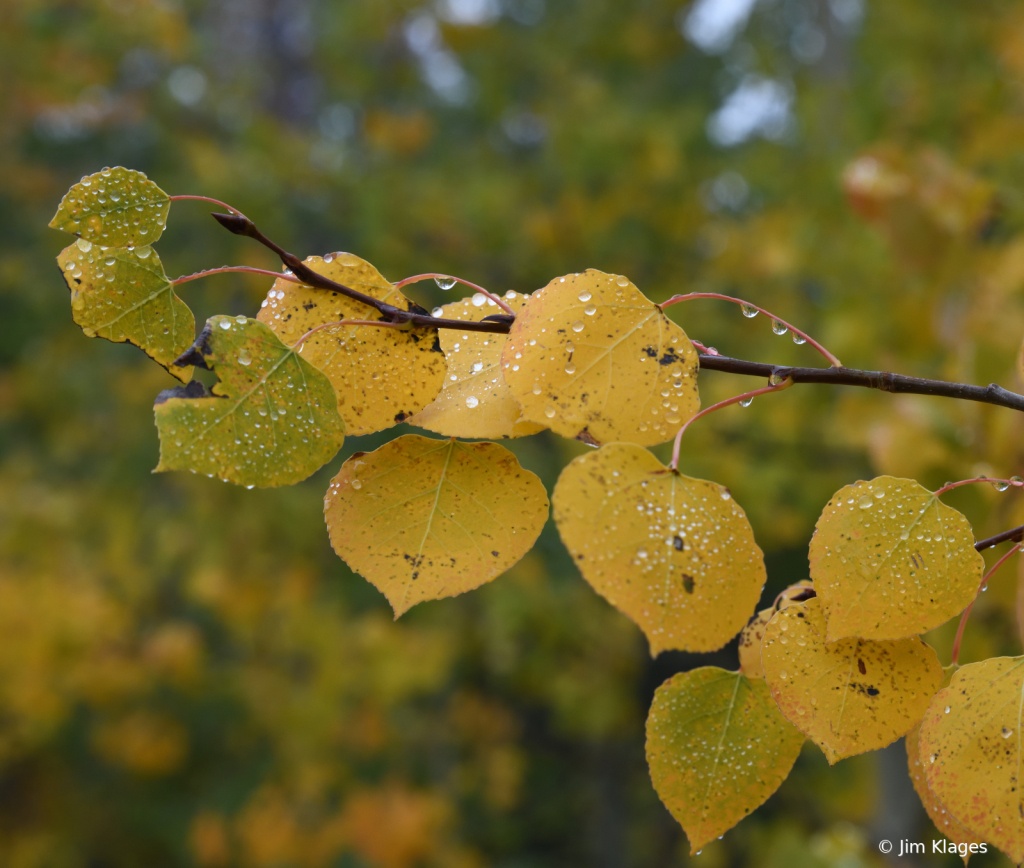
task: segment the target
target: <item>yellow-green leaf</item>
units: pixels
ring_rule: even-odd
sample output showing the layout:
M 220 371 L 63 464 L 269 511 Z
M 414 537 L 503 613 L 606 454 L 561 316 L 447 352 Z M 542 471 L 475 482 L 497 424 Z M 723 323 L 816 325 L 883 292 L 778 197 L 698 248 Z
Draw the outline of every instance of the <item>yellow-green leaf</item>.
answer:
M 533 294 L 518 314 L 502 353 L 503 374 L 526 418 L 564 435 L 595 445 L 616 441 L 652 445 L 671 439 L 682 424 L 694 415 L 699 407 L 696 379 L 699 356 L 683 330 L 672 322 L 625 277 L 590 270 L 557 278 Z
M 430 405 L 408 421 L 412 424 L 444 435 L 468 438 L 511 438 L 537 433 L 543 426 L 521 419 L 522 410 L 503 378 L 501 367 L 501 354 L 507 335 L 440 329 L 439 333 L 441 346 L 445 354 L 447 370 L 443 389 Z M 464 299 L 445 305 L 440 315 L 445 318 L 467 321 L 476 321 L 500 311 L 479 292 L 471 299 Z M 510 292 L 505 300 L 513 310 L 518 310 L 529 296 Z
M 161 393 L 154 411 L 160 437 L 160 462 L 156 471 L 190 470 L 249 487 L 267 487 L 291 484 L 303 480 L 329 460 L 342 445 L 345 431 L 343 420 L 338 415 L 334 391 L 325 375 L 284 344 L 262 323 L 243 317 L 213 316 L 183 361 L 211 369 L 219 377 L 210 397 L 199 383 Z
M 705 667 L 675 675 L 657 689 L 648 715 L 646 751 L 653 785 L 662 801 L 686 831 L 692 854 L 731 828 L 768 799 L 786 779 L 800 751 L 805 737 L 781 715 L 764 681 L 714 667 Z
M 886 476 L 844 487 L 833 496 L 819 519 L 810 546 L 810 573 L 828 623 L 828 642 L 851 636 L 873 639 L 898 639 L 928 631 L 958 614 L 974 599 L 983 574 L 984 560 L 975 549 L 972 529 L 964 516 L 940 501 L 934 494 L 912 480 Z
M 343 466 L 330 485 L 325 500 L 325 515 L 332 544 L 337 554 L 385 595 L 397 617 L 419 602 L 453 596 L 476 588 L 506 571 L 531 548 L 547 519 L 549 506 L 545 488 L 537 476 L 521 467 L 513 454 L 497 443 L 466 443 L 405 434 L 371 453 L 356 453 Z
M 830 764 L 849 756 L 884 747 L 905 734 L 920 721 L 944 674 L 933 649 L 916 637 L 892 641 L 877 641 L 849 638 L 826 644 L 824 619 L 818 598 L 780 610 L 769 622 L 761 645 L 761 658 L 767 682 L 782 713 L 823 750 Z
M 954 818 L 971 834 L 998 847 L 1015 863 L 1024 862 L 1024 794 L 1021 789 L 1022 740 L 1024 697 L 1024 657 L 999 657 L 962 667 L 953 676 L 950 686 L 937 693 L 928 709 L 921 726 L 919 749 L 929 789 Z
M 146 245 L 133 248 L 103 248 L 84 239 L 80 239 L 59 254 L 58 263 L 70 289 L 73 318 L 87 336 L 135 344 L 184 383 L 191 379 L 192 367 L 177 367 L 172 364 L 195 340 L 195 326 L 193 314 L 186 304 L 178 298 L 156 252 Z
M 741 629 L 758 602 L 765 578 L 763 557 L 746 516 L 724 487 L 712 482 L 690 478 L 669 470 L 643 447 L 616 442 L 576 459 L 562 471 L 553 495 L 554 517 L 562 538 L 585 579 L 603 596 L 642 628 L 654 656 L 664 650 L 712 651 L 722 646 Z
M 905 741 L 909 772 L 913 786 L 919 797 L 925 810 L 937 829 L 958 847 L 965 863 L 968 862 L 972 844 L 976 845 L 981 844 L 982 840 L 965 829 L 946 809 L 928 786 L 925 773 L 925 765 L 922 761 L 919 743 L 921 724 L 917 724 L 907 735 Z M 947 687 L 956 667 L 950 667 L 944 671 L 943 687 Z M 979 852 L 976 846 L 973 852 Z
M 341 326 L 325 329 L 305 340 L 301 356 L 328 376 L 337 393 L 338 407 L 351 436 L 382 430 L 404 421 L 433 401 L 442 387 L 446 364 L 436 331 L 428 329 L 404 330 L 373 326 Z M 275 282 L 258 315 L 286 344 L 292 344 L 315 326 L 347 319 L 376 321 L 384 318 L 373 309 L 338 293 L 280 279 Z M 419 309 L 371 265 L 353 254 L 338 253 L 322 257 L 308 257 L 305 262 L 312 270 L 336 282 L 404 310 Z
M 751 678 L 764 678 L 764 672 L 761 660 L 761 643 L 767 625 L 776 612 L 791 605 L 814 596 L 813 586 L 808 582 L 799 582 L 784 590 L 779 596 L 775 604 L 758 612 L 741 631 L 738 642 L 738 655 L 741 672 Z
M 141 172 L 120 167 L 115 167 L 84 177 L 67 192 L 49 225 L 105 247 L 131 247 L 151 244 L 159 238 L 165 226 L 170 204 L 169 196 Z

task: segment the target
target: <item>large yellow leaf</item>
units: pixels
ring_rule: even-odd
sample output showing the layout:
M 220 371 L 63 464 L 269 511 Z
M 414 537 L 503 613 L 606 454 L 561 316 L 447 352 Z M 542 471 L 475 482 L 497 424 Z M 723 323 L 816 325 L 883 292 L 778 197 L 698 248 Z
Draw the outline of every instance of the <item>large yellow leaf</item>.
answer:
M 84 177 L 67 192 L 49 225 L 105 247 L 130 247 L 154 243 L 163 232 L 171 201 L 167 194 L 140 172 L 120 167 L 115 167 Z
M 708 652 L 722 646 L 742 628 L 758 601 L 766 577 L 763 557 L 746 516 L 724 487 L 712 482 L 690 478 L 669 470 L 643 447 L 616 442 L 576 459 L 562 471 L 553 495 L 554 515 L 560 534 L 585 579 L 603 596 L 642 627 L 654 656 L 667 648 Z
M 195 340 L 194 316 L 187 305 L 178 298 L 157 254 L 148 246 L 129 248 L 105 248 L 81 238 L 58 255 L 58 263 L 71 292 L 73 319 L 88 337 L 101 337 L 114 342 L 131 342 L 185 383 L 191 379 L 192 367 L 177 367 L 172 364 Z
M 387 429 L 405 420 L 433 401 L 442 387 L 446 364 L 436 331 L 425 329 L 404 330 L 373 326 L 339 326 L 322 330 L 308 339 L 302 347 L 302 357 L 325 372 L 336 390 L 339 410 L 351 436 Z M 383 320 L 374 309 L 338 293 L 280 279 L 275 282 L 258 315 L 289 346 L 316 326 L 345 319 Z M 345 286 L 405 310 L 419 309 L 367 262 L 347 252 L 308 258 L 304 262 L 314 271 Z
M 805 737 L 781 715 L 764 681 L 714 667 L 704 667 L 673 676 L 656 690 L 648 717 L 646 751 L 653 785 L 662 801 L 685 830 L 693 854 L 739 822 L 775 792 L 788 775 L 800 751 Z
M 357 453 L 344 463 L 325 496 L 325 515 L 333 549 L 355 570 L 377 587 L 391 603 L 396 618 L 419 602 L 457 595 L 485 584 L 509 568 L 531 548 L 547 519 L 549 506 L 544 486 L 536 475 L 522 468 L 512 453 L 495 443 L 466 443 L 405 434 L 371 453 Z
M 160 461 L 156 471 L 189 470 L 250 487 L 280 486 L 302 481 L 329 460 L 343 443 L 345 430 L 332 388 L 325 375 L 284 344 L 262 323 L 243 317 L 213 316 L 184 360 L 211 369 L 219 376 L 210 397 L 199 382 L 160 394 L 154 411 L 160 437 Z
M 1022 734 L 1024 723 L 1024 657 L 999 657 L 962 667 L 954 675 L 950 685 L 934 697 L 921 724 L 919 748 L 929 789 L 954 818 L 972 835 L 991 843 L 1007 854 L 1014 863 L 1024 862 L 1024 794 L 1021 790 Z
M 468 438 L 510 438 L 532 434 L 544 429 L 541 425 L 521 419 L 522 410 L 503 378 L 500 361 L 506 335 L 441 329 L 439 333 L 447 364 L 447 373 L 442 390 L 432 403 L 408 421 L 412 424 L 444 435 Z M 479 293 L 471 297 L 442 306 L 442 317 L 467 321 L 478 321 L 497 311 L 493 303 L 487 304 L 485 296 Z M 529 296 L 509 292 L 505 300 L 513 310 L 518 310 Z
M 910 778 L 926 812 L 938 830 L 957 846 L 963 857 L 965 864 L 968 862 L 972 844 L 978 845 L 983 842 L 962 826 L 945 808 L 928 786 L 925 773 L 925 765 L 922 761 L 919 744 L 921 724 L 919 723 L 906 735 L 905 742 Z M 948 686 L 954 667 L 944 670 L 943 688 Z M 977 845 L 973 852 L 978 852 Z
M 684 332 L 624 277 L 591 270 L 555 279 L 533 294 L 518 314 L 502 354 L 504 377 L 527 419 L 549 427 L 563 436 L 580 439 L 593 445 L 617 441 L 651 445 L 671 439 L 682 424 L 694 415 L 700 406 L 696 380 L 699 356 Z
M 767 625 L 776 612 L 793 604 L 804 601 L 814 596 L 813 588 L 809 582 L 799 582 L 784 590 L 779 596 L 775 604 L 758 612 L 741 631 L 738 642 L 739 667 L 741 672 L 751 678 L 764 678 L 764 671 L 761 659 L 761 644 Z
M 810 572 L 828 623 L 828 642 L 851 636 L 873 639 L 898 639 L 931 630 L 959 613 L 974 599 L 983 574 L 984 560 L 974 548 L 974 537 L 967 519 L 913 480 L 885 476 L 844 487 L 833 496 L 819 519 L 810 546 Z
M 767 625 L 760 649 L 766 681 L 783 714 L 822 749 L 831 765 L 843 758 L 884 747 L 902 736 L 920 721 L 930 700 L 941 684 L 943 673 L 934 651 L 917 637 L 893 641 L 875 641 L 849 638 L 825 644 L 825 621 L 817 598 L 780 610 Z

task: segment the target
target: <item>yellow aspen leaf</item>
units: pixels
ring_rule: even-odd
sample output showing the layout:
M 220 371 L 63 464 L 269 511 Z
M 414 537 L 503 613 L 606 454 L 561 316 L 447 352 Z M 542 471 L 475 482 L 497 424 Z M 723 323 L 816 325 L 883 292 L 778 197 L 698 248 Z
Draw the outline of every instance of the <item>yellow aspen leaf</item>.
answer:
M 595 445 L 615 441 L 652 445 L 669 440 L 700 408 L 696 382 L 698 354 L 682 329 L 671 321 L 626 278 L 592 270 L 557 278 L 531 296 L 517 316 L 503 350 L 502 364 L 505 379 L 523 410 L 524 417 L 559 434 Z
M 758 602 L 766 577 L 762 552 L 756 543 L 748 519 L 726 489 L 716 483 L 690 478 L 667 469 L 646 448 L 617 442 L 575 459 L 562 472 L 553 493 L 554 517 L 563 541 L 586 580 L 606 599 L 638 624 L 648 639 L 652 656 L 669 649 L 709 652 L 722 646 L 741 629 Z
M 738 642 L 738 653 L 741 672 L 751 678 L 764 678 L 764 672 L 761 660 L 761 642 L 767 625 L 776 612 L 796 603 L 801 602 L 814 596 L 813 587 L 810 582 L 799 582 L 784 590 L 779 596 L 775 604 L 758 612 L 741 631 Z
M 148 245 L 130 248 L 105 248 L 81 238 L 58 255 L 58 264 L 70 289 L 73 318 L 87 336 L 134 344 L 183 382 L 191 380 L 192 368 L 173 366 L 174 362 L 195 340 L 195 324 L 192 312 L 176 294 L 157 254 Z
M 762 640 L 761 655 L 765 678 L 783 715 L 822 749 L 831 765 L 840 759 L 886 746 L 905 734 L 919 722 L 944 677 L 934 650 L 916 637 L 892 641 L 877 641 L 849 638 L 826 644 L 826 625 L 818 598 L 781 609 L 769 622 Z
M 115 167 L 84 177 L 66 193 L 49 225 L 104 247 L 131 247 L 151 244 L 159 238 L 164 229 L 170 205 L 170 197 L 141 172 L 120 167 Z
M 853 636 L 871 639 L 899 639 L 928 631 L 961 612 L 976 596 L 984 568 L 983 558 L 975 549 L 972 527 L 961 513 L 947 506 L 916 481 L 885 476 L 841 488 L 828 503 L 818 521 L 809 549 L 810 573 L 828 623 L 827 642 Z
M 427 329 L 401 329 L 373 326 L 338 326 L 322 330 L 303 342 L 302 358 L 324 371 L 337 393 L 338 407 L 350 435 L 360 435 L 386 429 L 406 420 L 433 401 L 442 387 L 446 364 L 436 331 Z M 257 317 L 290 346 L 315 326 L 345 320 L 384 320 L 376 310 L 338 293 L 280 279 L 275 282 Z M 382 276 L 371 264 L 350 253 L 338 253 L 323 257 L 311 256 L 304 261 L 312 270 L 336 282 L 404 310 L 423 311 Z
M 279 340 L 266 325 L 245 317 L 215 316 L 211 320 L 182 361 L 210 369 L 219 376 L 210 396 L 199 382 L 160 393 L 154 410 L 160 438 L 160 462 L 155 471 L 188 470 L 249 487 L 269 487 L 297 483 L 329 461 L 343 443 L 345 429 L 330 382 L 324 374 Z
M 647 721 L 646 753 L 653 785 L 664 804 L 686 832 L 693 854 L 728 830 L 766 801 L 787 777 L 803 745 L 804 736 L 782 716 L 763 680 L 713 667 L 703 667 L 670 677 L 655 693 Z
M 959 824 L 975 838 L 991 843 L 1007 854 L 1016 865 L 1024 861 L 1024 795 L 1021 791 L 1020 772 L 1024 698 L 1024 657 L 999 657 L 964 666 L 955 672 L 949 686 L 935 695 L 921 724 L 919 749 L 929 789 Z
M 453 596 L 476 588 L 492 580 L 517 562 L 533 545 L 547 519 L 549 505 L 544 486 L 537 476 L 521 467 L 512 453 L 496 443 L 465 443 L 405 434 L 371 453 L 357 453 L 345 462 L 327 490 L 324 510 L 331 542 L 337 554 L 385 595 L 397 617 L 419 602 Z
M 969 859 L 971 844 L 982 844 L 981 840 L 966 829 L 949 813 L 928 786 L 925 773 L 925 767 L 921 759 L 919 741 L 921 725 L 919 722 L 907 735 L 905 741 L 909 774 L 913 785 L 927 814 L 937 829 L 958 847 L 966 865 Z M 942 686 L 947 687 L 956 667 L 952 666 L 944 670 L 945 674 Z M 973 852 L 978 852 L 977 846 Z
M 442 329 L 438 333 L 447 364 L 444 387 L 431 404 L 408 421 L 412 424 L 448 436 L 490 439 L 519 437 L 539 432 L 544 426 L 521 419 L 522 410 L 503 378 L 501 368 L 501 351 L 508 336 L 503 335 Z M 466 321 L 478 321 L 496 312 L 496 307 L 478 292 L 473 297 L 450 303 L 442 307 L 441 317 Z M 517 312 L 529 296 L 509 292 L 504 300 Z

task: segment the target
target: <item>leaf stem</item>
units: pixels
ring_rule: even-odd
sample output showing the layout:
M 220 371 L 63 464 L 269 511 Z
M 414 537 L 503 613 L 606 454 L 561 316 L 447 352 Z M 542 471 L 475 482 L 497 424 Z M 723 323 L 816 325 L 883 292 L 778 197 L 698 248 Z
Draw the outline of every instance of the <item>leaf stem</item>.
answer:
M 747 309 L 752 309 L 770 318 L 774 323 L 778 323 L 788 330 L 801 337 L 823 355 L 833 367 L 842 367 L 840 360 L 817 341 L 804 332 L 779 317 L 760 307 L 745 300 L 717 293 L 708 293 L 696 292 L 674 296 L 657 306 L 663 310 L 667 307 L 677 303 L 689 300 L 707 298 L 725 300 L 742 306 Z
M 967 621 L 979 594 L 987 585 L 990 578 L 1003 563 L 1023 548 L 1024 543 L 1018 542 L 1009 550 L 984 574 L 975 597 L 962 614 L 953 646 L 951 658 L 951 665 L 958 665 L 961 642 Z
M 343 320 L 321 324 L 309 330 L 303 335 L 292 345 L 292 349 L 299 347 L 303 342 L 316 332 L 330 327 L 339 326 L 375 326 L 391 328 L 404 329 L 409 328 L 404 324 L 378 320 Z
M 672 456 L 669 466 L 671 470 L 675 471 L 678 464 L 682 436 L 689 425 L 698 419 L 724 407 L 767 393 L 780 391 L 794 384 L 791 378 L 787 378 L 781 382 L 762 388 L 740 394 L 706 408 L 695 415 L 682 425 L 674 440 Z
M 1005 483 L 1006 487 L 1024 487 L 1024 480 L 1018 478 L 1012 479 L 1005 479 L 982 477 L 978 477 L 965 480 L 947 483 L 942 487 L 933 493 L 936 498 L 950 490 L 957 488 L 964 485 L 980 482 L 988 482 L 994 484 Z
M 192 274 L 179 277 L 170 282 L 175 286 L 218 273 L 236 272 L 262 274 L 296 283 L 301 283 L 298 279 L 289 275 L 269 270 L 245 266 L 225 266 L 201 271 Z
M 215 204 L 226 209 L 236 215 L 244 217 L 242 212 L 230 205 L 214 198 L 197 195 L 177 195 L 169 197 L 169 201 L 192 200 L 202 201 Z
M 514 316 L 515 312 L 506 302 L 497 295 L 472 282 L 450 275 L 439 273 L 424 273 L 405 278 L 394 285 L 397 290 L 407 285 L 427 279 L 434 278 L 454 280 L 479 292 L 485 296 L 507 313 Z

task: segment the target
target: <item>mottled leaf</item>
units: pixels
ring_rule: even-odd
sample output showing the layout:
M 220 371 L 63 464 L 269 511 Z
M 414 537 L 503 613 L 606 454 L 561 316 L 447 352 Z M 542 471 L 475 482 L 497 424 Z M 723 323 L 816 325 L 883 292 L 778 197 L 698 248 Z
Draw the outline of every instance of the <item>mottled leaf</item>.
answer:
M 371 453 L 357 453 L 344 463 L 325 496 L 325 515 L 333 549 L 355 570 L 377 587 L 391 603 L 396 618 L 419 602 L 453 596 L 478 587 L 506 571 L 532 547 L 547 518 L 549 505 L 544 486 L 536 475 L 522 468 L 512 453 L 495 443 L 466 443 L 405 434 Z
M 669 470 L 643 447 L 616 442 L 576 459 L 562 471 L 553 495 L 554 517 L 562 538 L 585 579 L 603 596 L 642 627 L 654 655 L 668 649 L 710 651 L 721 647 L 741 629 L 758 602 L 765 579 L 763 557 L 746 516 L 724 487 L 712 482 L 690 478 Z
M 687 833 L 692 854 L 721 835 L 767 800 L 786 779 L 803 745 L 804 736 L 785 719 L 774 702 L 764 681 L 714 667 L 704 667 L 676 675 L 657 688 L 646 724 L 646 751 L 653 785 L 662 801 Z
M 961 849 L 965 865 L 969 861 L 970 845 L 982 843 L 981 839 L 971 833 L 957 822 L 928 787 L 925 772 L 925 766 L 921 759 L 919 744 L 921 724 L 917 724 L 907 735 L 905 741 L 910 778 L 926 812 L 938 830 Z M 947 687 L 956 667 L 952 666 L 944 670 L 943 687 Z M 966 852 L 962 851 L 966 844 Z
M 164 229 L 171 202 L 167 194 L 140 172 L 120 167 L 115 167 L 84 177 L 67 192 L 49 225 L 105 247 L 131 247 L 151 244 L 159 238 Z
M 808 582 L 800 582 L 789 587 L 780 594 L 775 604 L 758 612 L 741 631 L 738 642 L 738 653 L 741 672 L 751 678 L 764 678 L 764 672 L 761 660 L 761 642 L 767 625 L 776 612 L 797 602 L 801 602 L 814 596 L 813 586 Z
M 338 407 L 351 436 L 387 429 L 407 419 L 433 401 L 442 387 L 446 364 L 435 329 L 404 330 L 373 326 L 339 326 L 325 329 L 305 340 L 301 356 L 323 371 L 329 378 L 337 393 Z M 338 293 L 280 279 L 275 282 L 258 315 L 289 346 L 314 327 L 344 319 L 367 320 L 385 319 L 373 309 Z M 304 261 L 313 271 L 357 291 L 406 310 L 419 309 L 367 262 L 347 252 L 308 258 Z
M 851 636 L 875 639 L 900 639 L 932 629 L 958 614 L 974 599 L 983 574 L 984 560 L 975 550 L 972 530 L 966 519 L 913 480 L 885 476 L 844 487 L 833 496 L 819 519 L 810 546 L 810 573 L 828 623 L 828 642 Z
M 243 317 L 212 317 L 193 347 L 181 361 L 209 368 L 219 379 L 208 397 L 190 386 L 170 394 L 163 393 L 154 410 L 160 437 L 160 461 L 156 471 L 189 470 L 250 487 L 267 487 L 291 484 L 303 480 L 329 460 L 342 445 L 346 428 L 337 411 L 335 395 L 325 375 L 284 344 L 262 323 Z
M 522 410 L 503 378 L 501 367 L 501 352 L 506 340 L 506 335 L 440 329 L 439 334 L 447 365 L 447 372 L 442 390 L 432 403 L 410 420 L 411 424 L 448 436 L 468 438 L 505 438 L 525 436 L 542 430 L 544 426 L 521 419 Z M 479 293 L 470 298 L 444 305 L 441 317 L 466 321 L 478 321 L 496 312 L 496 305 L 486 303 L 486 297 Z M 505 300 L 513 310 L 518 310 L 529 296 L 509 292 Z
M 87 336 L 135 344 L 184 383 L 191 379 L 192 367 L 177 367 L 172 364 L 191 344 L 195 337 L 194 317 L 187 305 L 178 298 L 157 254 L 147 245 L 131 248 L 103 248 L 84 239 L 80 239 L 59 254 L 58 263 L 70 289 L 73 318 Z
M 830 764 L 847 757 L 884 747 L 902 736 L 920 721 L 930 700 L 940 686 L 943 672 L 933 649 L 916 637 L 893 641 L 877 641 L 849 638 L 825 644 L 825 621 L 817 598 L 789 607 L 777 613 L 768 624 L 761 645 L 761 658 L 767 682 L 783 714 L 823 750 Z
M 954 674 L 950 685 L 934 696 L 921 725 L 919 749 L 929 789 L 954 818 L 972 835 L 996 846 L 1018 864 L 1024 861 L 1024 795 L 1021 790 L 1022 737 L 1024 700 L 1024 657 L 998 657 L 962 667 Z
M 675 324 L 624 277 L 590 270 L 556 279 L 532 295 L 517 317 L 503 351 L 503 374 L 526 419 L 547 426 L 563 436 L 577 438 L 594 445 L 615 441 L 652 445 L 671 439 L 681 425 L 695 414 L 700 405 L 696 382 L 698 355 L 683 330 Z

